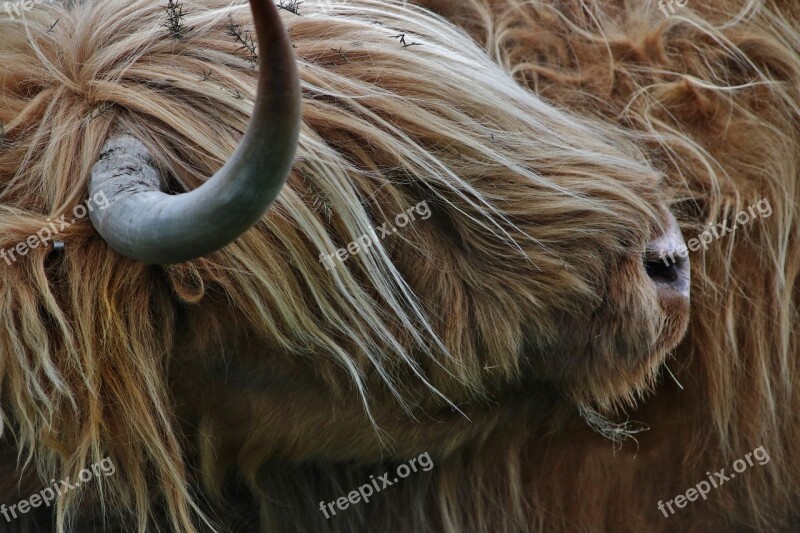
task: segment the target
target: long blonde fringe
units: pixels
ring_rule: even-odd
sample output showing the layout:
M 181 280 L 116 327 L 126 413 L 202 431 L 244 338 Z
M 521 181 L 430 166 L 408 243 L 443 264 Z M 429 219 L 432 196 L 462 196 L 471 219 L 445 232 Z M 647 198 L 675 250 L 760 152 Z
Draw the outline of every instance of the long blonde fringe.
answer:
M 795 281 L 800 262 L 796 240 L 800 60 L 796 16 L 754 1 L 733 9 L 724 1 L 664 21 L 653 4 L 610 7 L 588 1 L 559 13 L 549 2 L 469 1 L 462 24 L 497 60 L 497 64 L 462 30 L 403 1 L 355 0 L 346 3 L 306 1 L 300 16 L 283 12 L 300 61 L 305 110 L 298 162 L 282 197 L 259 225 L 229 248 L 203 260 L 161 270 L 135 264 L 112 254 L 84 219 L 61 234 L 68 247 L 63 257 L 38 248 L 11 265 L 0 264 L 0 304 L 4 312 L 0 340 L 4 427 L 15 434 L 24 467 L 31 465 L 44 481 L 69 475 L 109 454 L 120 472 L 97 486 L 110 510 L 133 516 L 140 532 L 155 523 L 153 499 L 161 499 L 174 532 L 209 527 L 187 467 L 165 375 L 177 345 L 175 330 L 182 308 L 213 298 L 271 347 L 296 356 L 322 355 L 340 370 L 328 377 L 333 390 L 355 389 L 369 420 L 379 400 L 413 411 L 416 400 L 402 378 L 412 375 L 437 405 L 487 394 L 481 347 L 469 340 L 473 334 L 498 354 L 496 375 L 513 379 L 524 371 L 517 357 L 525 332 L 515 325 L 526 312 L 536 318 L 537 338 L 558 337 L 555 309 L 568 312 L 572 301 L 596 301 L 595 278 L 601 276 L 607 257 L 575 257 L 576 270 L 565 269 L 553 249 L 562 241 L 579 250 L 598 243 L 611 255 L 629 256 L 631 243 L 643 243 L 659 216 L 653 206 L 665 199 L 680 212 L 684 231 L 691 234 L 766 195 L 776 199 L 773 223 L 725 243 L 724 253 L 704 254 L 695 270 L 694 323 L 678 356 L 686 362 L 678 376 L 698 383 L 696 397 L 714 432 L 700 422 L 680 440 L 686 455 L 709 468 L 710 448 L 729 458 L 762 443 L 785 469 L 756 472 L 734 492 L 720 496 L 727 511 L 757 528 L 777 524 L 800 474 L 790 443 L 798 435 L 797 396 Z M 249 27 L 248 6 L 213 0 L 185 3 L 186 38 L 172 39 L 164 26 L 164 6 L 150 1 L 39 5 L 17 20 L 0 19 L 0 118 L 4 135 L 0 152 L 0 248 L 11 248 L 84 200 L 88 173 L 112 127 L 122 127 L 149 146 L 174 191 L 196 188 L 231 155 L 248 121 L 255 89 L 254 67 L 227 31 L 231 23 Z M 507 315 L 503 329 L 487 318 L 475 334 L 424 303 L 411 285 L 390 247 L 435 246 L 421 227 L 327 273 L 318 259 L 414 204 L 423 197 L 463 235 L 475 237 L 471 251 L 487 263 L 499 256 L 527 285 L 508 278 L 510 296 L 478 307 L 488 317 Z M 538 461 L 519 437 L 501 447 L 506 480 L 486 481 L 488 463 L 461 456 L 476 497 L 514 503 L 506 518 L 480 505 L 470 515 L 457 500 L 459 468 L 441 465 L 439 518 L 449 531 L 546 529 L 548 523 L 527 520 L 540 507 L 567 513 L 567 503 L 551 499 L 586 480 L 571 475 L 547 489 L 529 484 L 512 465 L 528 465 L 542 481 L 559 477 Z M 546 204 L 552 213 L 581 212 L 583 227 L 546 231 L 526 219 L 526 207 Z M 227 315 L 196 336 L 194 351 L 225 342 Z M 70 493 L 58 501 L 58 528 L 66 531 L 80 497 Z M 420 510 L 406 518 L 423 532 L 431 517 Z M 721 148 L 712 139 L 725 133 L 729 147 Z M 471 278 L 476 291 L 492 284 Z

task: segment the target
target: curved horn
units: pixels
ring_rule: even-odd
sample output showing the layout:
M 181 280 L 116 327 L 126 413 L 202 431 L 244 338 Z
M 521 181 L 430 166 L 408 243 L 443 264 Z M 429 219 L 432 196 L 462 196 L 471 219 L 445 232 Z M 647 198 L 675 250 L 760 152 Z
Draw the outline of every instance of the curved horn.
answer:
M 144 145 L 129 135 L 114 136 L 107 141 L 91 173 L 88 195 L 104 194 L 109 203 L 104 210 L 92 209 L 90 216 L 95 229 L 114 250 L 127 257 L 150 264 L 170 264 L 191 260 L 222 248 L 233 241 L 257 222 L 279 194 L 292 168 L 298 142 L 301 116 L 300 84 L 292 46 L 273 0 L 250 0 L 258 42 L 259 68 L 258 91 L 250 124 L 237 150 L 217 173 L 196 190 L 181 195 L 167 195 L 160 190 L 160 178 Z

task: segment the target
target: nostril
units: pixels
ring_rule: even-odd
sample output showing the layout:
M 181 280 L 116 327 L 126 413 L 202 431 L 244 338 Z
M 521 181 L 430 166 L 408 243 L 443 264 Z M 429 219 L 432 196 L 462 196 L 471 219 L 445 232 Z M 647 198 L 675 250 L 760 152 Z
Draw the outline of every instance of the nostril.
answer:
M 689 289 L 690 265 L 684 240 L 677 223 L 671 213 L 664 211 L 664 230 L 662 234 L 648 245 L 643 260 L 644 267 L 647 274 L 654 283 L 660 295 L 670 298 L 677 295 L 683 298 L 688 297 Z
M 661 281 L 670 283 L 676 281 L 679 276 L 677 266 L 673 263 L 656 260 L 650 260 L 645 262 L 645 268 L 649 277 L 656 281 Z
M 677 282 L 683 277 L 682 275 L 688 268 L 689 264 L 688 260 L 677 255 L 674 250 L 670 253 L 662 252 L 655 257 L 646 256 L 644 265 L 648 276 L 655 281 L 667 283 L 673 283 Z

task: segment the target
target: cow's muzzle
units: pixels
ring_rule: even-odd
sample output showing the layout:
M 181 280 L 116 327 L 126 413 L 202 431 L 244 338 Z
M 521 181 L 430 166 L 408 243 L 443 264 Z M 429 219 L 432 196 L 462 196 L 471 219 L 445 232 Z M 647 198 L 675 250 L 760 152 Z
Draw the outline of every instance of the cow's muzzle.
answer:
M 644 264 L 647 274 L 655 285 L 660 299 L 688 301 L 690 293 L 690 262 L 686 245 L 675 218 L 670 212 L 664 211 L 664 228 L 663 233 L 648 244 L 645 253 Z

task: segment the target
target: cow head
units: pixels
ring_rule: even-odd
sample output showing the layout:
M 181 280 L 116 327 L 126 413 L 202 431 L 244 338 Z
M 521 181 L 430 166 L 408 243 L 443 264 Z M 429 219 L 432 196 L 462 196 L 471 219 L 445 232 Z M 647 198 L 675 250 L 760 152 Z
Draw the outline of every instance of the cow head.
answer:
M 92 226 L 74 218 L 60 233 L 66 252 L 42 245 L 8 263 L 0 280 L 8 320 L 0 333 L 0 349 L 7 354 L 8 414 L 23 436 L 20 445 L 48 458 L 41 468 L 80 468 L 98 450 L 109 449 L 142 502 L 148 481 L 159 483 L 179 522 L 189 516 L 179 435 L 193 437 L 202 470 L 213 487 L 231 467 L 254 476 L 265 460 L 380 460 L 391 441 L 393 453 L 449 453 L 502 422 L 531 414 L 542 397 L 606 410 L 633 400 L 652 385 L 660 367 L 685 331 L 688 319 L 688 262 L 661 263 L 682 241 L 658 173 L 622 129 L 557 109 L 519 85 L 458 29 L 420 9 L 392 3 L 305 4 L 307 16 L 280 15 L 270 0 L 252 0 L 258 44 L 258 78 L 240 51 L 246 12 L 207 0 L 187 7 L 186 31 L 177 38 L 159 26 L 161 11 L 147 2 L 41 6 L 26 22 L 0 21 L 0 77 L 5 138 L 0 160 L 3 248 L 12 249 L 88 196 L 108 199 L 107 207 L 91 211 Z M 301 125 L 296 60 L 300 64 L 304 107 Z M 496 406 L 526 404 L 517 415 Z M 157 481 L 148 478 L 148 465 L 156 465 Z M 419 215 L 413 223 L 398 222 L 413 212 Z M 282 26 L 289 24 L 294 48 Z

